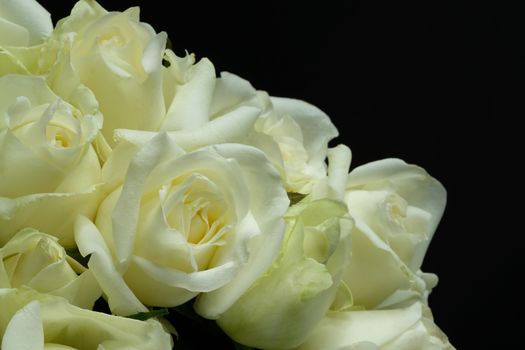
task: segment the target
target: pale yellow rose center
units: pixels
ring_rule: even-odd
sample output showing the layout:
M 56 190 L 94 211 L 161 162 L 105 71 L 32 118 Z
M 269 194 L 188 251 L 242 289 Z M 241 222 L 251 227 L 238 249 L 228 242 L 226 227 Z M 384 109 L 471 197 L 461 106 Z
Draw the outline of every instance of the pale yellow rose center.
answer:
M 73 115 L 73 111 L 68 107 L 63 104 L 55 110 L 51 120 L 46 123 L 43 122 L 46 114 L 49 113 L 49 104 L 44 104 L 35 107 L 25 113 L 27 114 L 21 118 L 25 121 L 11 128 L 11 132 L 23 143 L 31 147 L 41 144 L 43 142 L 52 147 L 57 148 L 70 148 L 78 145 L 80 141 L 80 124 Z
M 408 204 L 403 198 L 396 194 L 392 193 L 392 194 L 388 195 L 384 202 L 384 206 L 388 220 L 394 223 L 399 226 L 404 227 L 404 221 L 407 215 L 407 210 Z
M 91 24 L 86 31 L 80 34 L 75 44 L 75 49 L 72 53 L 72 65 L 79 74 L 83 83 L 89 82 L 88 86 L 101 83 L 91 76 L 100 71 L 100 65 L 109 67 L 113 74 L 117 74 L 124 78 L 134 77 L 139 80 L 145 79 L 147 75 L 142 66 L 142 58 L 146 46 L 154 36 L 153 32 L 142 24 L 123 13 L 115 14 L 106 16 Z
M 98 42 L 101 46 L 106 47 L 122 47 L 126 45 L 128 41 L 126 39 L 119 31 L 115 29 L 115 30 L 103 32 L 98 38 Z
M 174 180 L 171 184 L 163 186 L 160 191 L 163 200 L 162 204 L 168 225 L 172 228 L 184 234 L 186 241 L 192 244 L 202 244 L 215 242 L 223 236 L 230 228 L 231 216 L 226 202 L 218 186 L 204 176 L 198 175 L 187 177 Z
M 74 145 L 77 141 L 77 136 L 75 133 L 68 129 L 57 125 L 49 124 L 46 129 L 46 139 L 48 140 L 49 144 L 57 148 L 68 148 Z
M 376 233 L 380 235 L 385 242 L 387 242 L 403 261 L 409 263 L 413 256 L 415 248 L 420 241 L 427 240 L 429 231 L 428 224 L 430 216 L 429 213 L 419 208 L 412 206 L 402 197 L 395 193 L 389 193 L 380 204 L 380 210 L 377 222 Z

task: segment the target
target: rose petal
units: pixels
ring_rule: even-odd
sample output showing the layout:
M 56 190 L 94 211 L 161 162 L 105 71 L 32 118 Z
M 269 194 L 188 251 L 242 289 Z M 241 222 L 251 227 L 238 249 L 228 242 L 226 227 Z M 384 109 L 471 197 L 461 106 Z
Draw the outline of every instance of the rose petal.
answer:
M 2 341 L 1 349 L 8 350 L 44 350 L 44 334 L 42 325 L 40 305 L 38 301 L 32 301 L 16 312 L 9 322 L 5 330 Z
M 130 315 L 139 312 L 149 311 L 135 296 L 128 287 L 113 262 L 111 254 L 107 246 L 97 228 L 89 219 L 79 216 L 75 225 L 75 237 L 80 253 L 84 256 L 91 255 L 88 265 L 108 299 L 111 310 L 118 315 Z
M 17 46 L 26 46 L 39 44 L 53 32 L 53 26 L 49 12 L 42 7 L 37 1 L 31 0 L 18 0 L 14 1 L 6 0 L 2 0 L 0 3 L 0 10 L 2 17 L 25 28 L 28 34 L 27 42 L 19 42 L 13 43 Z M 0 45 L 6 45 L 1 40 Z

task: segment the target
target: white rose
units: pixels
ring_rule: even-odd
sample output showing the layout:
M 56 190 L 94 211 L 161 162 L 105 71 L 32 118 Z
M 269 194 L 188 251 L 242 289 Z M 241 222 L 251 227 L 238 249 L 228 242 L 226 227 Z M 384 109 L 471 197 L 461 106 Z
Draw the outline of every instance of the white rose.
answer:
M 74 8 L 71 15 L 58 23 L 49 51 L 58 50 L 58 62 L 50 72 L 50 82 L 55 92 L 75 84 L 86 86 L 94 92 L 104 116 L 103 134 L 106 139 L 97 141 L 99 154 L 105 160 L 118 139 L 125 138 L 128 132 L 152 136 L 157 131 L 173 131 L 174 137 L 192 140 L 193 149 L 220 142 L 237 142 L 251 130 L 260 110 L 253 106 L 217 113 L 215 94 L 217 81 L 213 64 L 206 57 L 196 63 L 194 55 L 179 57 L 165 47 L 166 33 L 157 33 L 147 24 L 139 22 L 139 8 L 131 8 L 123 12 L 108 12 L 94 1 L 80 1 Z
M 80 0 L 74 7 L 70 15 L 58 22 L 50 45 L 50 50 L 59 48 L 58 60 L 51 73 L 51 86 L 55 89 L 61 89 L 63 84 L 70 84 L 72 80 L 84 85 L 92 90 L 98 101 L 104 117 L 103 134 L 107 142 L 113 145 L 113 130 L 117 127 L 144 130 L 158 130 L 165 113 L 162 78 L 163 74 L 162 58 L 164 54 L 166 39 L 166 33 L 156 34 L 151 26 L 139 21 L 139 9 L 134 7 L 122 12 L 108 12 L 95 1 Z
M 116 148 L 104 168 L 108 185 L 116 187 L 101 205 L 97 214 L 96 227 L 83 218 L 77 222 L 76 237 L 82 255 L 91 254 L 89 265 L 107 296 L 112 312 L 125 315 L 145 310 L 143 304 L 154 306 L 177 306 L 202 293 L 196 303 L 196 309 L 203 317 L 216 318 L 233 303 L 273 261 L 279 250 L 284 230 L 283 217 L 289 202 L 278 175 L 262 153 L 253 147 L 235 144 L 218 145 L 187 153 L 181 149 L 165 134 L 161 133 L 142 147 L 124 143 Z M 118 173 L 127 168 L 131 160 L 123 185 Z
M 68 303 L 66 299 L 50 295 L 40 294 L 30 289 L 0 289 L 0 308 L 2 312 L 0 319 L 0 341 L 2 350 L 19 350 L 23 349 L 40 350 L 92 349 L 107 350 L 171 350 L 173 343 L 170 336 L 163 328 L 159 322 L 153 319 L 142 321 L 110 315 L 79 308 Z
M 289 349 L 302 343 L 324 316 L 331 305 L 338 291 L 339 283 L 350 249 L 350 234 L 351 222 L 340 219 L 348 213 L 343 203 L 327 199 L 301 203 L 291 207 L 287 215 L 287 231 L 280 255 L 269 269 L 217 320 L 218 325 L 234 340 L 247 346 L 268 349 Z
M 288 98 L 271 97 L 263 91 L 256 91 L 249 82 L 231 73 L 223 72 L 217 82 L 214 103 L 214 111 L 229 110 L 252 106 L 260 109 L 260 115 L 256 122 L 252 131 L 243 142 L 255 146 L 264 152 L 280 172 L 288 192 L 309 193 L 315 184 L 326 177 L 326 166 L 325 162 L 329 141 L 339 134 L 328 116 L 318 108 L 306 102 Z
M 445 334 L 434 324 L 430 309 L 421 303 L 416 303 L 404 309 L 337 312 L 329 312 L 310 336 L 297 350 L 453 350 L 454 348 L 449 342 Z
M 346 285 L 339 283 L 349 258 L 352 222 L 348 215 L 346 205 L 342 202 L 351 156 L 350 150 L 345 145 L 340 145 L 328 151 L 329 164 L 327 176 L 316 185 L 316 193 L 309 195 L 296 204 L 290 207 L 286 215 L 287 229 L 280 254 L 269 269 L 229 308 L 217 320 L 218 325 L 233 339 L 242 344 L 259 348 L 292 348 L 302 343 L 329 309 L 338 310 L 344 309 L 352 304 L 351 295 Z
M 37 2 L 33 0 L 0 0 L 0 76 L 12 73 L 27 73 L 36 69 L 39 61 L 41 52 L 41 45 L 44 41 L 51 33 L 53 29 L 50 14 Z
M 262 116 L 257 122 L 255 129 L 258 133 L 254 138 L 256 144 L 269 154 L 271 147 L 264 146 L 264 141 L 260 142 L 259 137 L 271 138 L 280 151 L 280 161 L 288 192 L 295 192 L 305 194 L 310 193 L 315 184 L 326 177 L 326 168 L 325 161 L 327 156 L 328 142 L 339 134 L 328 116 L 318 108 L 306 102 L 294 99 L 273 97 L 271 99 L 273 111 Z
M 100 289 L 92 274 L 67 255 L 63 247 L 58 244 L 55 237 L 37 231 L 33 229 L 24 229 L 18 233 L 0 249 L 0 288 L 17 288 L 23 286 L 27 286 L 39 292 L 65 297 L 69 302 L 82 308 L 91 309 L 94 303 L 101 295 Z
M 345 199 L 350 215 L 356 220 L 353 235 L 352 254 L 344 280 L 352 291 L 355 304 L 368 308 L 385 307 L 420 299 L 425 300 L 430 290 L 437 282 L 437 276 L 429 274 L 423 274 L 420 269 L 425 253 L 442 215 L 446 204 L 446 192 L 442 185 L 419 167 L 407 164 L 399 159 L 386 159 L 367 164 L 354 169 L 348 176 Z
M 73 224 L 75 218 L 78 214 L 93 218 L 99 202 L 99 192 L 97 184 L 101 182 L 101 171 L 99 161 L 91 143 L 98 133 L 100 122 L 98 116 L 84 115 L 77 109 L 59 99 L 48 87 L 42 77 L 9 75 L 0 78 L 0 115 L 4 116 L 0 121 L 0 211 L 0 245 L 5 244 L 16 232 L 25 227 L 32 227 L 41 231 L 51 233 L 60 239 L 60 244 L 66 247 L 74 246 Z

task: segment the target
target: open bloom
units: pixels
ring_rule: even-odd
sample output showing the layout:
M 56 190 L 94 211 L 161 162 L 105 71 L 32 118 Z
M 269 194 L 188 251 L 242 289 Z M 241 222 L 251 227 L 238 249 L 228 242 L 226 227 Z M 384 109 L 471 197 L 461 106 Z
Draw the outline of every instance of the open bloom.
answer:
M 60 91 L 65 86 L 77 85 L 86 87 L 93 92 L 104 116 L 103 137 L 97 141 L 99 155 L 105 160 L 118 141 L 114 137 L 123 138 L 126 132 L 143 132 L 172 131 L 191 139 L 196 148 L 217 143 L 216 136 L 227 142 L 235 142 L 252 128 L 260 110 L 252 106 L 239 109 L 234 112 L 218 110 L 214 99 L 217 81 L 214 65 L 205 57 L 197 62 L 194 55 L 179 57 L 166 47 L 167 35 L 163 32 L 157 33 L 149 24 L 140 22 L 138 8 L 134 7 L 122 12 L 108 12 L 95 1 L 80 0 L 75 6 L 70 15 L 59 22 L 47 47 L 47 51 L 56 52 L 56 62 L 50 69 L 50 83 L 54 91 Z M 122 130 L 118 136 L 114 134 L 116 130 Z M 65 100 L 72 103 L 65 95 Z M 224 133 L 228 129 L 234 131 Z
M 0 245 L 5 243 L 22 228 L 30 227 L 55 235 L 62 246 L 69 247 L 74 245 L 73 224 L 75 217 L 80 214 L 92 218 L 99 203 L 99 185 L 101 178 L 101 170 L 98 158 L 91 144 L 99 130 L 100 120 L 98 115 L 84 114 L 78 109 L 58 98 L 49 88 L 43 78 L 35 76 L 9 75 L 0 78 L 0 115 L 4 116 L 0 121 L 0 224 Z
M 235 144 L 224 144 L 188 152 L 182 151 L 168 135 L 161 133 L 144 145 L 122 144 L 116 148 L 104 168 L 108 186 L 116 186 L 101 205 L 94 225 L 85 219 L 78 220 L 76 231 L 76 241 L 83 255 L 91 254 L 89 265 L 107 296 L 112 312 L 124 315 L 146 310 L 143 305 L 162 306 L 177 306 L 202 293 L 196 303 L 197 312 L 208 318 L 215 318 L 232 304 L 272 262 L 279 250 L 284 232 L 283 216 L 290 202 L 275 170 L 260 151 L 252 147 Z M 127 169 L 127 173 L 122 175 L 122 169 Z
M 157 130 L 164 115 L 164 103 L 162 93 L 162 58 L 164 54 L 166 38 L 166 33 L 155 33 L 152 27 L 139 21 L 139 8 L 131 8 L 123 12 L 108 12 L 95 1 L 80 0 L 74 7 L 70 15 L 58 22 L 48 49 L 58 51 L 58 59 L 51 72 L 53 78 L 52 87 L 57 88 L 63 78 L 69 79 L 68 84 L 74 82 L 86 86 L 94 93 L 104 116 L 103 134 L 109 143 L 113 145 L 113 130 L 117 127 L 148 130 Z

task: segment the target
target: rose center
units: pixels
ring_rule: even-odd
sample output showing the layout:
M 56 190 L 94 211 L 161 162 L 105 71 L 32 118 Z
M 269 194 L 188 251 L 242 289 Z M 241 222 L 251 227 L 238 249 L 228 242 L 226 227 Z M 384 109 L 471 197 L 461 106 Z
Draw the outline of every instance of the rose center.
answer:
M 122 47 L 126 45 L 127 41 L 120 33 L 110 32 L 106 32 L 101 35 L 98 39 L 99 44 L 103 47 Z
M 67 148 L 72 146 L 74 142 L 75 136 L 68 130 L 64 128 L 51 124 L 46 127 L 46 138 L 50 144 L 56 148 Z
M 163 205 L 167 223 L 172 228 L 184 234 L 188 242 L 194 244 L 200 244 L 213 243 L 219 240 L 229 229 L 230 216 L 227 208 L 229 207 L 225 202 L 220 190 L 214 183 L 204 176 L 200 175 L 192 175 L 181 182 L 180 180 L 173 181 L 169 189 L 164 197 Z
M 387 197 L 385 205 L 386 206 L 387 214 L 389 219 L 394 222 L 398 225 L 402 225 L 403 221 L 406 217 L 408 204 L 403 198 L 395 194 L 392 194 Z

